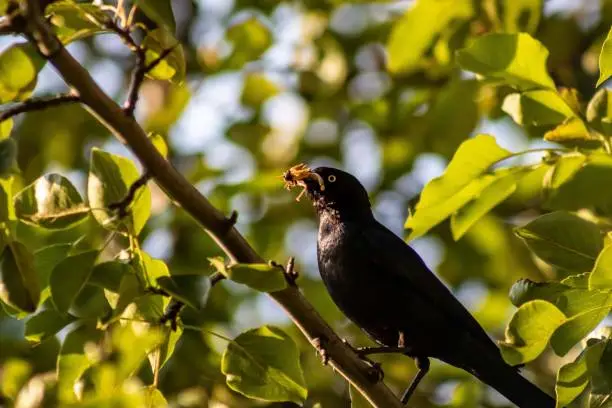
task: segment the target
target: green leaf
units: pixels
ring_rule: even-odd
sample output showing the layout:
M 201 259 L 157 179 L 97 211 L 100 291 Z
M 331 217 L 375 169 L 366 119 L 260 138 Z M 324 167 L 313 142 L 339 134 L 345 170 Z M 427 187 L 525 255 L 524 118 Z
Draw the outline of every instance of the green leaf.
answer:
M 4 247 L 0 261 L 0 298 L 9 305 L 22 311 L 29 312 L 35 311 L 39 302 L 40 296 L 40 283 L 34 267 L 33 255 L 29 251 L 26 246 L 14 240 Z
M 138 276 L 144 281 L 151 285 L 155 285 L 158 278 L 163 277 L 169 277 L 170 273 L 168 268 L 164 261 L 152 258 L 147 252 L 138 251 L 135 260 L 134 266 L 136 267 Z
M 56 229 L 68 228 L 85 219 L 89 213 L 89 209 L 85 205 L 79 193 L 69 180 L 58 174 L 48 174 L 39 178 L 16 195 L 14 201 L 16 215 L 21 219 L 45 228 Z
M 524 304 L 515 312 L 506 329 L 505 340 L 500 345 L 503 358 L 510 365 L 517 365 L 526 363 L 533 360 L 543 352 L 550 338 L 559 325 L 563 323 L 566 318 L 564 314 L 551 303 L 541 300 L 534 300 Z
M 38 275 L 38 277 L 42 290 L 39 302 L 39 305 L 43 303 L 50 295 L 50 289 L 49 285 L 51 272 L 59 262 L 65 258 L 72 247 L 72 244 L 57 244 L 45 247 L 44 247 L 34 253 L 34 267 Z
M 100 263 L 94 266 L 90 277 L 87 283 L 118 293 L 120 288 L 122 278 L 128 274 L 135 274 L 135 270 L 130 264 L 119 261 L 109 261 Z
M 580 118 L 574 117 L 568 119 L 553 129 L 545 133 L 544 140 L 572 146 L 576 144 L 580 144 L 590 142 L 599 144 L 600 142 L 599 138 L 590 133 L 585 123 Z
M 8 118 L 1 122 L 0 123 L 0 140 L 3 140 L 10 137 L 10 134 L 13 128 L 13 120 L 12 118 Z
M 133 323 L 114 328 L 112 335 L 112 341 L 113 349 L 117 351 L 119 355 L 117 367 L 117 373 L 119 381 L 123 381 L 134 374 L 135 372 L 142 364 L 147 355 L 152 352 L 162 344 L 164 338 L 161 330 L 154 327 L 143 329 L 141 325 L 137 325 Z
M 593 269 L 590 275 L 589 282 L 589 289 L 612 289 L 612 245 L 605 247 L 598 256 Z
M 258 108 L 268 99 L 276 95 L 280 91 L 280 87 L 269 79 L 264 75 L 260 73 L 248 73 L 244 80 L 244 84 L 241 96 L 241 103 L 254 108 Z
M 262 327 L 246 331 L 229 343 L 222 357 L 221 370 L 226 376 L 227 385 L 232 389 L 248 397 L 268 401 L 292 401 L 300 404 L 304 402 L 307 396 L 307 391 L 303 374 L 300 365 L 298 348 L 292 339 L 279 328 L 267 325 Z
M 91 155 L 90 168 L 88 183 L 88 197 L 93 216 L 103 227 L 113 230 L 117 230 L 135 235 L 139 234 L 150 215 L 151 203 L 151 194 L 148 186 L 141 187 L 135 194 L 134 199 L 129 208 L 129 215 L 119 220 L 116 213 L 107 209 L 109 205 L 119 202 L 124 199 L 130 187 L 140 176 L 133 162 L 126 158 L 105 152 L 94 148 Z
M 510 289 L 509 297 L 513 305 L 519 307 L 525 303 L 537 299 L 545 300 L 554 304 L 556 300 L 562 293 L 570 289 L 570 286 L 561 283 L 553 282 L 535 282 L 528 279 L 520 279 Z
M 59 311 L 66 312 L 70 309 L 71 305 L 81 289 L 82 289 L 88 280 L 99 253 L 96 250 L 81 253 L 64 259 L 57 264 L 52 271 L 50 277 L 50 282 L 51 296 L 54 304 Z
M 479 135 L 464 142 L 457 150 L 445 172 L 442 176 L 434 179 L 427 184 L 422 192 L 414 214 L 410 216 L 406 222 L 405 227 L 412 229 L 409 236 L 411 240 L 423 234 L 456 211 L 479 194 L 497 178 L 493 175 L 485 175 L 491 166 L 512 153 L 498 146 L 492 136 L 486 135 Z
M 612 157 L 602 151 L 589 154 L 585 159 L 580 159 L 578 155 L 572 155 L 567 163 L 565 157 L 560 158 L 555 168 L 561 166 L 565 167 L 558 177 L 555 170 L 553 185 L 549 188 L 546 208 L 573 210 L 597 207 L 606 208 L 612 205 L 612 191 L 609 187 L 609 181 L 612 177 Z
M 93 363 L 85 354 L 85 344 L 97 344 L 105 333 L 95 329 L 95 324 L 83 324 L 72 331 L 68 333 L 63 342 L 57 362 L 57 393 L 59 401 L 65 403 L 76 402 L 75 387 L 75 383 L 81 376 Z
M 482 75 L 488 78 L 502 80 L 509 85 L 524 90 L 543 88 L 555 89 L 555 84 L 548 74 L 546 68 L 546 62 L 549 53 L 541 43 L 526 33 L 508 34 L 494 33 L 479 37 L 467 48 L 457 52 L 457 61 L 462 68 Z
M 542 14 L 543 2 L 542 0 L 503 0 L 503 15 L 504 31 L 509 32 L 523 32 L 534 33 L 536 30 Z
M 173 34 L 176 30 L 176 25 L 171 5 L 171 0 L 135 0 L 135 4 L 143 11 L 146 16 L 161 26 L 168 28 Z
M 515 232 L 539 258 L 552 265 L 571 271 L 583 272 L 591 270 L 599 253 L 603 247 L 603 239 L 599 228 L 594 224 L 568 212 L 558 211 L 541 216 L 521 228 L 516 228 Z
M 600 75 L 596 85 L 597 88 L 612 75 L 612 27 L 608 33 L 608 34 L 606 39 L 603 44 L 599 57 L 599 67 Z
M 515 122 L 521 125 L 539 126 L 556 125 L 563 123 L 568 118 L 577 116 L 571 108 L 557 92 L 552 90 L 535 90 L 521 93 L 513 93 L 505 97 L 503 104 L 502 109 L 512 117 Z
M 207 276 L 196 274 L 190 274 L 188 275 L 180 275 L 164 276 L 157 278 L 158 285 L 173 297 L 174 297 L 186 304 L 197 310 L 201 310 L 205 307 L 210 287 L 210 280 Z
M 5 222 L 12 221 L 16 219 L 12 196 L 13 176 L 8 178 L 0 178 L 0 222 Z
M 71 305 L 70 309 L 70 313 L 75 316 L 82 319 L 94 319 L 101 322 L 112 313 L 111 307 L 105 295 L 105 291 L 100 287 L 86 283 L 78 293 Z
M 172 48 L 172 51 L 150 71 L 147 74 L 148 77 L 161 80 L 173 80 L 173 82 L 181 83 L 185 78 L 186 69 L 184 52 L 182 46 L 174 36 L 169 31 L 160 28 L 148 32 L 144 40 L 142 45 L 145 49 L 145 62 L 149 64 L 159 58 L 165 50 Z
M 456 212 L 451 217 L 451 229 L 454 240 L 458 240 L 480 219 L 500 203 L 512 194 L 516 189 L 516 176 L 513 174 L 505 174 L 501 173 L 494 181 L 482 190 L 479 195 Z
M 18 167 L 16 163 L 17 145 L 15 141 L 11 138 L 6 138 L 8 139 L 0 140 L 0 177 L 6 178 L 6 177 L 13 173 L 18 172 Z
M 452 1 L 453 0 L 439 1 L 418 0 L 409 8 L 402 18 L 394 24 L 386 47 L 389 56 L 388 68 L 391 73 L 411 73 L 420 67 L 423 56 L 431 46 L 436 37 L 455 20 L 468 20 L 474 13 L 472 2 L 468 0 Z M 406 46 L 408 42 L 411 46 Z
M 16 399 L 19 392 L 26 384 L 32 372 L 32 368 L 27 361 L 11 358 L 6 361 L 3 361 L 2 374 L 0 384 L 0 394 L 14 400 Z
M 12 101 L 21 101 L 29 98 L 36 85 L 38 72 L 44 67 L 45 61 L 29 43 L 12 44 L 0 54 L 0 103 L 4 103 Z
M 69 324 L 76 320 L 73 316 L 64 314 L 52 309 L 46 309 L 33 316 L 26 322 L 25 329 L 25 339 L 33 343 L 39 343 L 54 335 Z
M 552 347 L 555 353 L 560 356 L 564 356 L 580 341 L 595 329 L 599 324 L 608 314 L 612 308 L 612 295 L 608 295 L 605 303 L 597 307 L 575 315 L 565 321 L 557 328 L 550 341 Z
M 9 2 L 9 0 L 0 0 L 0 16 L 1 16 L 5 15 L 8 8 Z
M 167 401 L 162 392 L 158 389 L 153 387 L 154 386 L 149 386 L 145 391 L 145 401 L 144 406 L 148 408 L 164 408 L 169 406 Z
M 48 5 L 45 10 L 45 15 L 54 27 L 57 35 L 61 42 L 65 45 L 71 42 L 83 39 L 102 32 L 110 32 L 100 23 L 111 19 L 109 17 L 99 5 L 91 4 L 75 3 L 71 1 L 61 0 L 63 1 L 55 1 Z
M 227 278 L 231 280 L 248 286 L 262 292 L 272 292 L 279 291 L 287 287 L 287 281 L 282 270 L 278 267 L 263 263 L 257 264 L 234 264 L 227 268 L 219 258 L 208 259 L 214 267 Z
M 555 388 L 557 400 L 556 408 L 562 408 L 567 406 L 573 401 L 585 390 L 588 385 L 590 380 L 590 376 L 588 371 L 587 360 L 599 360 L 605 346 L 606 342 L 598 342 L 587 347 L 573 362 L 566 364 L 560 368 L 557 374 L 557 378 Z
M 232 53 L 228 58 L 229 61 L 228 66 L 234 68 L 239 68 L 248 62 L 258 59 L 268 48 L 272 43 L 272 37 L 269 28 L 256 17 L 251 17 L 229 27 L 226 34 L 227 39 L 233 44 L 233 49 Z
M 135 273 L 125 273 L 122 277 L 118 290 L 118 295 L 116 303 L 114 304 L 113 317 L 117 317 L 121 315 L 126 308 L 139 296 L 144 294 L 144 288 Z
M 353 385 L 349 383 L 349 394 L 351 402 L 351 408 L 374 408 L 369 402 Z
M 164 340 L 160 348 L 160 369 L 164 366 L 172 356 L 176 347 L 176 346 L 182 335 L 183 331 L 182 327 L 177 327 L 176 331 L 172 330 L 170 327 L 164 326 L 160 328 L 164 333 Z M 155 366 L 156 361 L 151 361 L 152 368 Z M 150 360 L 152 360 L 155 356 L 152 354 L 149 355 Z
M 602 88 L 596 92 L 587 105 L 586 113 L 586 117 L 590 125 L 598 131 L 607 136 L 612 136 L 612 89 Z

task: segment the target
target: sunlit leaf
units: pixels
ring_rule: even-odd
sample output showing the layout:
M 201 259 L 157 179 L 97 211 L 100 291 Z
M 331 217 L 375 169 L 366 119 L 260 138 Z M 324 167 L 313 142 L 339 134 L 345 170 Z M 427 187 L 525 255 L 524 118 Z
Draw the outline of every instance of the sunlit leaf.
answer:
M 110 17 L 104 12 L 100 6 L 93 4 L 76 3 L 71 1 L 63 0 L 50 3 L 45 9 L 46 16 L 54 27 L 60 41 L 65 45 L 71 42 L 83 39 L 96 34 L 109 31 L 103 25 L 104 21 L 110 20 Z
M 599 69 L 600 73 L 599 78 L 596 85 L 598 87 L 609 78 L 612 74 L 612 27 L 608 33 L 607 37 L 603 44 L 600 54 L 599 59 Z
M 584 208 L 600 207 L 605 208 L 612 204 L 612 190 L 608 189 L 609 181 L 612 176 L 612 157 L 602 152 L 590 153 L 585 159 L 579 159 L 580 155 L 573 155 L 568 158 L 562 157 L 555 167 L 563 166 L 558 176 L 556 169 L 553 180 L 554 188 L 549 190 L 545 208 L 573 210 Z
M 34 312 L 39 302 L 41 289 L 39 279 L 34 267 L 34 260 L 32 255 L 25 245 L 19 242 L 14 241 L 4 246 L 0 261 L 0 299 L 11 306 L 25 312 Z
M 541 300 L 534 300 L 524 304 L 515 312 L 506 329 L 505 340 L 500 345 L 503 358 L 509 365 L 517 365 L 526 363 L 533 360 L 543 352 L 547 345 L 550 338 L 559 325 L 563 323 L 566 318 L 564 314 L 552 304 Z
M 168 146 L 166 142 L 163 137 L 158 133 L 154 133 L 150 135 L 149 134 L 149 138 L 159 153 L 165 158 L 167 158 L 168 154 Z
M 88 216 L 89 210 L 85 205 L 79 193 L 69 180 L 58 174 L 48 174 L 39 178 L 16 195 L 14 199 L 16 215 L 21 219 L 51 229 L 70 227 L 83 220 Z
M 74 388 L 76 382 L 81 376 L 93 363 L 85 354 L 85 348 L 86 344 L 97 344 L 104 332 L 96 330 L 94 326 L 82 324 L 67 334 L 63 342 L 58 359 L 57 366 L 58 384 L 57 388 L 59 401 L 67 403 L 76 401 L 76 397 Z
M 207 276 L 198 274 L 192 274 L 188 275 L 181 275 L 163 276 L 156 279 L 159 286 L 173 297 L 192 307 L 197 310 L 201 310 L 205 307 L 210 287 L 210 281 Z
M 605 88 L 601 88 L 592 97 L 587 106 L 586 115 L 589 125 L 593 127 L 604 134 L 609 136 L 612 135 L 612 89 Z
M 493 137 L 488 135 L 479 135 L 464 142 L 458 149 L 443 175 L 430 181 L 425 187 L 422 192 L 414 214 L 410 216 L 406 222 L 405 227 L 411 229 L 410 238 L 412 239 L 423 234 L 456 211 L 479 194 L 495 180 L 495 176 L 489 175 L 483 177 L 493 164 L 509 156 L 510 152 L 498 146 Z
M 583 272 L 591 270 L 599 253 L 603 247 L 603 239 L 599 228 L 594 224 L 568 212 L 559 211 L 541 216 L 522 227 L 515 229 L 515 233 L 524 240 L 529 247 L 536 255 L 549 264 L 571 271 Z
M 543 0 L 503 0 L 503 19 L 504 27 L 506 32 L 523 32 L 534 33 L 537 27 L 541 17 L 543 5 Z
M 12 44 L 0 54 L 0 103 L 4 103 L 12 101 L 21 101 L 27 99 L 31 94 L 36 85 L 38 72 L 44 67 L 45 61 L 30 44 L 26 43 Z
M 457 240 L 461 238 L 468 230 L 472 226 L 487 213 L 513 193 L 516 188 L 516 176 L 513 174 L 502 174 L 481 191 L 481 193 L 451 216 L 451 230 L 453 235 L 453 239 Z
M 555 387 L 557 399 L 556 407 L 561 408 L 565 407 L 579 396 L 589 384 L 590 378 L 588 371 L 587 359 L 599 360 L 605 346 L 605 342 L 599 342 L 586 348 L 573 362 L 566 364 L 560 368 L 557 374 L 557 379 Z
M 13 176 L 8 178 L 0 178 L 0 222 L 4 222 L 11 221 L 16 219 L 14 206 L 12 197 L 13 191 Z
M 20 390 L 26 383 L 32 372 L 32 367 L 27 361 L 16 359 L 11 359 L 3 362 L 2 372 L 0 376 L 0 393 L 5 396 L 11 399 L 15 399 Z
M 602 304 L 595 308 L 583 312 L 569 318 L 558 327 L 550 340 L 551 347 L 557 355 L 564 356 L 580 341 L 595 329 L 599 324 L 609 313 L 612 308 L 612 296 L 609 296 L 606 303 Z
M 54 304 L 59 311 L 66 312 L 69 310 L 72 303 L 89 278 L 93 267 L 98 255 L 98 251 L 94 250 L 67 257 L 58 263 L 53 269 L 50 276 L 50 282 L 51 296 Z
M 612 289 L 612 245 L 609 245 L 604 248 L 598 256 L 589 279 L 589 289 Z
M 222 260 L 214 259 L 210 259 L 212 265 L 227 278 L 236 282 L 244 284 L 259 291 L 266 292 L 272 292 L 281 290 L 287 288 L 287 281 L 282 270 L 278 267 L 275 267 L 268 264 L 235 264 L 228 267 L 224 265 Z
M 544 140 L 561 144 L 568 144 L 572 145 L 587 142 L 592 142 L 599 143 L 599 139 L 590 133 L 584 122 L 578 118 L 574 117 L 568 119 L 553 129 L 545 133 Z
M 133 162 L 126 158 L 105 152 L 98 149 L 92 149 L 90 170 L 88 182 L 88 197 L 93 217 L 104 227 L 113 230 L 118 230 L 138 235 L 149 218 L 151 205 L 151 194 L 148 186 L 141 187 L 135 194 L 134 199 L 129 207 L 128 215 L 121 220 L 115 211 L 108 210 L 108 206 L 122 201 L 133 183 L 140 177 Z
M 469 47 L 458 52 L 457 59 L 462 68 L 482 75 L 488 78 L 503 80 L 508 84 L 522 90 L 528 90 L 538 88 L 547 88 L 554 89 L 555 85 L 546 70 L 546 61 L 548 57 L 548 50 L 538 41 L 526 33 L 510 34 L 494 33 L 478 37 Z
M 186 69 L 184 52 L 182 46 L 176 38 L 168 31 L 164 29 L 158 28 L 147 33 L 142 45 L 145 49 L 145 63 L 150 64 L 157 60 L 166 50 L 171 49 L 165 58 L 161 61 L 151 70 L 146 75 L 152 78 L 162 80 L 171 80 L 180 83 L 185 79 L 185 71 Z
M 516 123 L 523 125 L 543 126 L 544 125 L 557 125 L 563 122 L 568 118 L 575 117 L 575 113 L 555 90 L 536 90 L 519 93 L 513 93 L 505 97 L 502 109 L 512 117 Z
M 296 345 L 292 339 L 280 329 L 272 326 L 264 326 L 259 328 L 246 331 L 230 342 L 222 357 L 221 370 L 226 376 L 227 385 L 232 389 L 248 397 L 268 401 L 292 401 L 299 404 L 303 403 L 307 396 L 307 391 L 304 378 L 299 359 L 299 352 Z
M 389 55 L 388 68 L 391 73 L 409 73 L 419 68 L 422 56 L 430 48 L 435 37 L 454 20 L 468 20 L 474 12 L 472 2 L 468 0 L 453 1 L 449 0 L 437 1 L 419 0 L 414 2 L 401 19 L 394 24 L 387 45 L 387 51 Z M 405 46 L 409 42 L 411 46 Z
M 13 122 L 12 117 L 1 122 L 0 123 L 0 140 L 3 140 L 9 137 L 11 132 L 13 128 Z

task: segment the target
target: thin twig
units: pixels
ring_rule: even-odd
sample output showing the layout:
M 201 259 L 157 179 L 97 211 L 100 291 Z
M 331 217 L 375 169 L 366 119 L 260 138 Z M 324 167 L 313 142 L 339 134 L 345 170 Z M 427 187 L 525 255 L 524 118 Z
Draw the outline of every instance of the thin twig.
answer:
M 175 49 L 176 45 L 175 45 L 162 51 L 162 53 L 154 60 L 147 64 L 146 64 L 144 51 L 141 47 L 142 53 L 137 53 L 136 67 L 133 72 L 130 87 L 129 85 L 128 97 L 124 107 L 124 112 L 129 116 L 133 116 L 134 111 L 137 103 L 140 89 L 147 73 L 151 71 Z
M 130 185 L 128 191 L 124 197 L 119 201 L 108 205 L 108 210 L 116 210 L 119 218 L 122 218 L 126 216 L 128 212 L 128 208 L 134 200 L 137 192 L 140 188 L 144 187 L 147 183 L 153 176 L 146 170 L 145 173 Z
M 216 208 L 182 175 L 159 153 L 142 128 L 133 117 L 129 116 L 101 89 L 88 72 L 61 44 L 40 13 L 29 13 L 29 25 L 34 33 L 30 38 L 43 54 L 49 56 L 49 61 L 66 82 L 77 91 L 91 112 L 118 138 L 126 143 L 164 191 L 205 229 L 233 262 L 244 263 L 264 263 L 263 258 L 256 252 L 236 229 L 226 230 L 227 220 L 223 213 Z M 316 311 L 297 288 L 291 286 L 279 291 L 268 294 L 284 308 L 296 325 L 311 342 L 316 338 L 326 338 L 326 350 L 330 357 L 330 364 L 340 373 L 376 407 L 393 408 L 404 408 L 392 391 L 383 382 L 373 382 L 369 376 L 371 367 L 346 345 Z M 26 0 L 30 8 L 38 8 L 37 0 Z
M 1 112 L 0 113 L 0 123 L 16 115 L 27 112 L 47 109 L 48 108 L 58 106 L 64 104 L 76 103 L 80 102 L 79 96 L 70 94 L 63 94 L 65 95 L 43 97 L 30 99 L 22 103 L 9 108 Z

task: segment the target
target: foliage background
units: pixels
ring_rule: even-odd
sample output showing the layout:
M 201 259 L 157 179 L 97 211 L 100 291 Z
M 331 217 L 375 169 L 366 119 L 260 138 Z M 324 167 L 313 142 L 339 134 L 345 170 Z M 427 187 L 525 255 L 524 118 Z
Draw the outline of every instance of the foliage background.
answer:
M 499 145 L 513 151 L 552 146 L 537 130 L 519 127 L 500 107 L 511 88 L 477 78 L 457 66 L 454 52 L 469 45 L 474 38 L 490 32 L 529 32 L 550 50 L 546 68 L 558 87 L 575 88 L 584 102 L 595 94 L 600 50 L 612 20 L 612 2 L 606 0 L 558 1 L 521 0 L 441 1 L 443 7 L 430 5 L 439 1 L 356 2 L 306 0 L 301 2 L 200 0 L 193 2 L 172 2 L 177 39 L 181 42 L 186 64 L 185 81 L 146 81 L 135 114 L 146 130 L 160 134 L 167 141 L 170 161 L 218 207 L 227 213 L 239 211 L 238 228 L 264 258 L 282 261 L 292 254 L 297 259 L 301 289 L 326 320 L 353 344 L 367 344 L 367 339 L 340 314 L 321 285 L 316 267 L 316 221 L 307 199 L 295 204 L 294 195 L 283 190 L 279 174 L 295 163 L 339 166 L 356 175 L 369 190 L 377 218 L 399 235 L 405 236 L 404 223 L 425 183 L 442 173 L 458 146 L 470 136 L 485 132 L 494 135 Z M 410 243 L 494 337 L 500 339 L 515 308 L 508 299 L 509 288 L 521 277 L 539 281 L 564 277 L 532 255 L 512 230 L 542 213 L 542 171 L 526 178 L 509 198 L 477 222 L 460 240 L 454 241 L 446 221 Z M 341 407 L 350 405 L 346 381 L 321 364 L 318 356 L 276 304 L 265 295 L 228 281 L 214 287 L 203 312 L 185 308 L 181 317 L 186 324 L 204 327 L 206 331 L 185 330 L 159 377 L 159 389 L 175 404 L 188 405 L 189 396 L 204 396 L 196 406 L 287 406 L 291 403 L 258 403 L 229 390 L 218 366 L 227 343 L 209 330 L 231 338 L 248 329 L 271 323 L 282 327 L 298 343 L 308 391 L 306 406 Z M 18 143 L 16 192 L 47 172 L 65 175 L 85 196 L 92 147 L 133 158 L 109 132 L 78 104 L 25 114 L 15 122 L 11 137 Z M 205 258 L 223 255 L 208 235 L 151 183 L 152 214 L 139 239 L 144 251 L 165 262 L 173 275 L 214 272 Z M 134 58 L 114 34 L 102 34 L 69 44 L 68 48 L 114 100 L 124 101 Z M 504 402 L 461 371 L 436 363 L 415 397 L 413 406 L 478 406 L 484 392 L 489 405 Z M 24 339 L 24 322 L 0 310 L 0 364 L 20 358 L 30 363 L 34 374 L 54 371 L 60 344 L 68 329 L 34 347 Z M 17 236 L 31 249 L 58 242 L 71 242 L 88 230 L 92 246 L 105 238 L 91 219 L 67 230 L 49 232 L 24 223 L 18 224 Z M 547 351 L 529 367 L 533 378 L 544 388 L 552 391 L 558 366 L 577 357 L 577 349 L 562 359 Z M 381 357 L 388 383 L 399 391 L 415 372 L 409 359 Z M 65 87 L 48 64 L 41 70 L 33 95 L 56 93 Z M 401 70 L 391 73 L 388 51 L 402 57 Z M 421 14 L 407 23 L 401 17 L 410 7 L 421 7 Z M 392 49 L 385 48 L 403 21 L 401 39 Z M 516 157 L 514 164 L 538 161 L 539 154 Z M 0 36 L 0 49 L 15 43 L 17 37 Z M 140 377 L 148 384 L 151 374 L 143 372 Z M 125 243 L 110 244 L 116 253 Z

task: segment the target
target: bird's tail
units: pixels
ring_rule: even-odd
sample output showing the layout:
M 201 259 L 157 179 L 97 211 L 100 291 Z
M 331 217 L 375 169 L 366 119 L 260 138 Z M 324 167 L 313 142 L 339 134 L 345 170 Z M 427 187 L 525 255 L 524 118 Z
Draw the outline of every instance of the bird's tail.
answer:
M 495 359 L 489 359 L 485 358 L 480 360 L 482 363 L 479 368 L 472 368 L 468 370 L 482 381 L 494 388 L 512 402 L 521 408 L 555 408 L 556 404 L 555 399 L 540 389 L 522 376 L 516 368 L 505 363 L 501 357 L 495 356 Z

